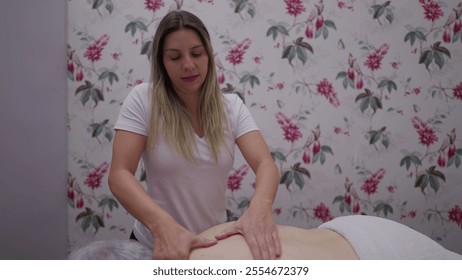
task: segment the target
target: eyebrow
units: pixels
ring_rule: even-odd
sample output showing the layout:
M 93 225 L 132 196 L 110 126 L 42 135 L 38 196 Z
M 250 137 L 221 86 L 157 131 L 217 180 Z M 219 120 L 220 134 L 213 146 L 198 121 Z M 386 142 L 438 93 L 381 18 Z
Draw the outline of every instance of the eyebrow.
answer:
M 171 48 L 169 48 L 165 50 L 165 52 L 172 51 L 179 52 L 182 50 Z M 201 44 L 199 45 L 197 45 L 189 49 L 192 50 L 203 47 L 205 47 Z

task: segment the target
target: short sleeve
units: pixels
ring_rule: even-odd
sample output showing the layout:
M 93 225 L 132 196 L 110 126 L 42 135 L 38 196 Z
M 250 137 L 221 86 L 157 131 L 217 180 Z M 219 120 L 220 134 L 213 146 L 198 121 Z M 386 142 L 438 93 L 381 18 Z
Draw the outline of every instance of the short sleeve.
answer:
M 225 94 L 226 97 L 229 103 L 230 108 L 230 116 L 231 126 L 232 126 L 235 139 L 236 139 L 243 135 L 247 133 L 255 130 L 259 130 L 251 114 L 246 106 L 237 94 Z
M 149 83 L 144 83 L 134 87 L 130 92 L 127 97 L 124 101 L 122 106 L 117 120 L 114 127 L 117 130 L 124 130 L 147 136 L 149 131 L 150 117 L 150 104 Z

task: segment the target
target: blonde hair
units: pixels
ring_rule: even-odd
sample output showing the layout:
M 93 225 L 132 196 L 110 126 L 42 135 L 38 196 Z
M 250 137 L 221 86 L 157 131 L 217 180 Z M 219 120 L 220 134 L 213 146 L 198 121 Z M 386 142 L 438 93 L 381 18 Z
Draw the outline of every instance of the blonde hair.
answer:
M 147 144 L 148 155 L 152 152 L 160 128 L 165 140 L 175 148 L 178 153 L 191 162 L 196 162 L 196 151 L 194 132 L 186 107 L 175 91 L 163 63 L 163 51 L 164 41 L 167 35 L 178 30 L 187 28 L 195 31 L 201 39 L 208 56 L 208 72 L 201 91 L 199 105 L 200 123 L 204 132 L 204 138 L 208 143 L 214 160 L 217 161 L 220 150 L 225 143 L 225 132 L 227 125 L 226 113 L 223 102 L 223 96 L 218 84 L 214 57 L 209 34 L 203 22 L 196 16 L 186 11 L 171 11 L 160 22 L 153 40 L 151 62 L 151 93 L 152 97 L 151 116 L 151 121 Z

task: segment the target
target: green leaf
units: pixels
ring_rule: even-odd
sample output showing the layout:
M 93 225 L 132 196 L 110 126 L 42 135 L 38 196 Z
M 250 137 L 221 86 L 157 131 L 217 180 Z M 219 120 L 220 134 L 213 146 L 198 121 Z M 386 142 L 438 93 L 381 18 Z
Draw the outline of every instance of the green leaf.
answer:
M 130 32 L 132 36 L 132 38 L 135 34 L 137 30 L 137 27 L 136 22 L 131 22 L 127 24 L 125 28 L 125 33 Z
M 431 175 L 427 177 L 429 177 L 430 186 L 435 192 L 435 193 L 439 190 L 440 186 L 439 182 L 436 176 Z
M 406 165 L 406 169 L 409 170 L 411 164 L 411 160 L 409 156 L 405 156 L 405 157 L 401 159 L 400 164 L 400 166 Z
M 371 144 L 371 145 L 376 143 L 380 138 L 380 133 L 376 131 L 370 131 L 368 132 L 370 135 L 369 144 Z
M 328 153 L 332 155 L 333 155 L 333 152 L 330 146 L 326 145 L 324 145 L 321 147 L 321 151 Z
M 360 105 L 360 109 L 363 114 L 365 110 L 369 107 L 370 103 L 370 98 L 364 98 L 361 103 Z
M 336 196 L 333 201 L 332 204 L 334 204 L 338 202 L 343 202 L 344 200 L 344 196 L 340 195 L 338 196 Z
M 435 51 L 434 54 L 434 59 L 436 64 L 438 65 L 439 69 L 442 69 L 444 65 L 444 59 L 442 55 L 437 51 Z
M 302 48 L 297 46 L 296 48 L 297 56 L 302 63 L 303 64 L 305 64 L 307 60 L 307 56 L 306 51 Z
M 347 76 L 347 72 L 346 71 L 342 71 L 338 73 L 336 77 L 336 80 L 341 78 L 345 78 Z
M 334 22 L 330 20 L 325 20 L 324 23 L 324 25 L 330 28 L 332 28 L 336 30 L 336 26 Z
M 302 190 L 304 186 L 304 179 L 302 175 L 299 174 L 301 173 L 295 172 L 294 173 L 294 177 L 296 185 L 298 186 L 300 190 Z
M 416 38 L 415 32 L 411 31 L 406 34 L 404 38 L 404 42 L 410 41 L 411 46 L 413 46 Z
M 274 41 L 275 40 L 276 40 L 278 33 L 278 28 L 275 26 L 270 27 L 267 31 L 266 35 L 268 38 L 271 34 L 272 36 Z

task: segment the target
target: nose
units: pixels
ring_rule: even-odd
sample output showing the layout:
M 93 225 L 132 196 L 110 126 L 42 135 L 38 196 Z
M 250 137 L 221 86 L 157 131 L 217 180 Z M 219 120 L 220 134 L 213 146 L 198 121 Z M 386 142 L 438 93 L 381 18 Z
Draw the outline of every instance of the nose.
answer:
M 185 56 L 184 62 L 183 64 L 183 68 L 185 71 L 189 71 L 194 69 L 195 67 L 195 65 L 192 57 L 190 56 Z

